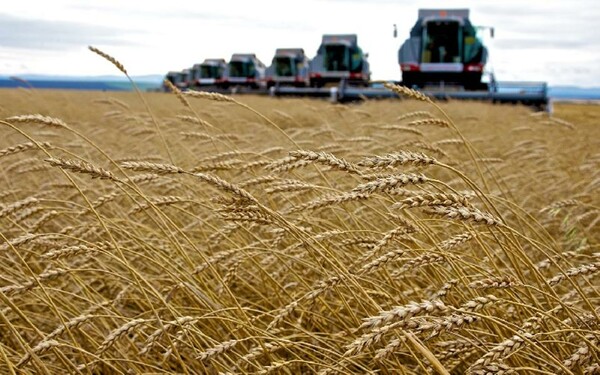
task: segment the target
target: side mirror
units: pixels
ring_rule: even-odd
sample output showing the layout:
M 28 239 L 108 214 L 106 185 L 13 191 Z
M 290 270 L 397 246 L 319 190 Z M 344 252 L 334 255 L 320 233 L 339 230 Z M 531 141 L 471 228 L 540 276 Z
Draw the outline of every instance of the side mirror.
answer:
M 394 28 L 393 33 L 393 37 L 396 38 L 397 38 L 397 26 L 395 23 L 393 26 Z

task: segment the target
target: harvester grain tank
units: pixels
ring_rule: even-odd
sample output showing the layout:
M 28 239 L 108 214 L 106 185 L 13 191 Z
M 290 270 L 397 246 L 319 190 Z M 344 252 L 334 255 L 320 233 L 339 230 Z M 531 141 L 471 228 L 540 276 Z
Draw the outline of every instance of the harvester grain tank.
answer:
M 403 84 L 407 86 L 423 87 L 429 84 L 439 84 L 443 83 L 456 84 L 468 90 L 487 89 L 487 85 L 481 82 L 482 75 L 488 56 L 487 50 L 477 33 L 478 29 L 470 23 L 468 9 L 419 9 L 418 14 L 418 19 L 410 32 L 410 37 L 401 46 L 398 55 Z
M 370 67 L 367 59 L 368 55 L 363 53 L 357 42 L 357 34 L 341 34 L 339 35 L 323 35 L 321 44 L 316 55 L 310 63 L 310 80 L 311 86 L 318 87 L 322 87 L 325 83 L 332 82 L 337 83 L 343 80 L 350 84 L 362 85 L 367 86 L 370 80 Z
M 265 80 L 265 76 L 266 66 L 257 58 L 255 54 L 233 54 L 227 66 L 224 81 L 222 86 L 226 87 L 230 85 L 248 86 L 254 88 L 264 87 L 266 85 Z
M 194 65 L 192 69 L 193 71 L 193 86 L 196 87 L 217 86 L 222 85 L 227 65 L 225 59 L 205 59 L 202 63 Z
M 309 66 L 310 62 L 302 48 L 281 48 L 276 50 L 275 55 L 270 66 L 266 69 L 266 77 L 267 87 L 271 87 L 277 85 L 287 85 L 299 87 L 308 86 L 310 82 L 309 75 Z

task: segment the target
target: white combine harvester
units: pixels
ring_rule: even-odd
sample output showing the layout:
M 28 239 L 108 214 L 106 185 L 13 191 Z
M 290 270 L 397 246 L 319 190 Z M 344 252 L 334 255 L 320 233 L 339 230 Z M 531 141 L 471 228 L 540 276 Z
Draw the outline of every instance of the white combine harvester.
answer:
M 276 50 L 275 55 L 272 60 L 271 66 L 266 69 L 266 79 L 267 87 L 279 86 L 284 85 L 299 87 L 304 87 L 310 85 L 309 70 L 310 61 L 302 48 L 281 48 Z
M 398 60 L 402 81 L 388 81 L 420 90 L 427 95 L 440 99 L 479 100 L 506 103 L 520 103 L 548 109 L 547 83 L 543 82 L 516 82 L 496 81 L 490 71 L 487 83 L 483 80 L 488 60 L 488 52 L 480 31 L 489 30 L 494 37 L 494 28 L 471 25 L 468 9 L 419 9 L 416 22 L 410 31 L 409 38 L 399 47 Z M 234 54 L 224 69 L 222 79 L 215 77 L 211 84 L 203 85 L 196 72 L 169 72 L 166 77 L 178 87 L 213 91 L 260 94 L 300 96 L 327 97 L 335 101 L 347 101 L 397 96 L 392 92 L 383 88 L 381 83 L 372 83 L 368 56 L 358 45 L 356 34 L 325 34 L 315 57 L 309 61 L 302 48 L 278 48 L 268 70 L 254 54 Z M 398 32 L 394 25 L 394 38 Z

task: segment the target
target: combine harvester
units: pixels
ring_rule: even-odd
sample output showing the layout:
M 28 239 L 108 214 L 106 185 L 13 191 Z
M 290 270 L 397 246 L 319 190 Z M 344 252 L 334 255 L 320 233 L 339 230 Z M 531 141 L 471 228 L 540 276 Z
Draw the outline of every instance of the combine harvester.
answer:
M 266 88 L 265 74 L 266 70 L 266 66 L 257 58 L 255 54 L 243 54 L 238 53 L 233 54 L 227 66 L 222 84 L 220 86 L 226 89 L 230 86 L 234 86 L 247 87 L 255 89 L 262 88 Z
M 549 109 L 546 82 L 516 82 L 496 81 L 492 72 L 487 69 L 488 51 L 480 34 L 487 29 L 494 38 L 494 29 L 490 27 L 478 27 L 471 24 L 468 9 L 419 9 L 417 22 L 411 29 L 409 37 L 400 47 L 397 54 L 402 81 L 388 81 L 418 90 L 431 97 L 439 99 L 479 100 L 497 103 L 518 103 Z M 339 102 L 359 100 L 367 98 L 386 98 L 398 96 L 378 83 L 372 83 L 368 57 L 358 45 L 356 34 L 325 34 L 315 56 L 310 62 L 306 57 L 303 50 L 298 48 L 277 49 L 271 66 L 267 69 L 254 54 L 234 54 L 226 67 L 221 84 L 202 87 L 197 84 L 190 86 L 190 82 L 195 83 L 195 74 L 184 71 L 183 78 L 175 72 L 171 72 L 165 77 L 182 89 L 188 88 L 231 93 L 269 94 L 273 96 L 303 96 L 326 97 Z M 397 30 L 394 24 L 394 37 L 397 37 Z
M 169 81 L 176 87 L 181 90 L 184 90 L 188 88 L 188 74 L 189 70 L 185 70 L 181 71 L 169 71 L 164 79 Z M 163 84 L 163 91 L 169 91 L 168 87 Z
M 514 82 L 496 81 L 493 73 L 489 73 L 489 82 L 482 82 L 489 53 L 477 31 L 488 29 L 494 37 L 494 28 L 475 27 L 469 22 L 469 9 L 420 9 L 417 21 L 410 32 L 410 36 L 401 46 L 398 52 L 398 61 L 403 80 L 395 83 L 419 90 L 429 96 L 440 99 L 480 100 L 498 103 L 520 103 L 545 109 L 548 105 L 547 86 L 546 82 Z M 350 101 L 365 98 L 378 98 L 393 97 L 397 95 L 375 84 L 367 88 L 354 86 L 352 80 L 342 79 L 338 87 L 326 89 L 304 90 L 300 93 L 290 88 L 282 87 L 271 91 L 271 95 L 300 95 L 326 96 L 335 101 Z M 394 28 L 394 38 L 398 31 Z
M 284 86 L 305 87 L 310 85 L 309 72 L 309 60 L 305 54 L 303 49 L 299 48 L 284 48 L 276 50 L 275 55 L 272 60 L 272 64 L 266 69 L 266 78 L 267 88 L 275 86 Z
M 367 59 L 368 55 L 364 54 L 357 43 L 357 35 L 353 34 L 345 35 L 324 35 L 320 46 L 316 55 L 310 63 L 310 87 L 322 87 L 328 83 L 337 83 L 344 81 L 350 84 L 355 85 L 368 86 L 370 81 L 370 67 Z
M 191 82 L 187 85 L 191 89 L 199 89 L 209 87 L 217 87 L 223 84 L 223 82 L 227 65 L 225 59 L 206 59 L 200 64 L 195 64 L 192 68 Z
M 416 23 L 410 32 L 410 37 L 401 46 L 398 53 L 398 59 L 404 85 L 409 87 L 422 88 L 432 84 L 436 86 L 442 84 L 458 85 L 466 90 L 475 90 L 488 89 L 488 85 L 482 82 L 482 77 L 488 57 L 487 49 L 483 44 L 482 39 L 477 36 L 477 30 L 469 20 L 469 13 L 468 9 L 444 10 L 437 10 L 421 9 Z M 397 36 L 396 28 L 393 37 Z M 493 36 L 493 27 L 490 32 Z

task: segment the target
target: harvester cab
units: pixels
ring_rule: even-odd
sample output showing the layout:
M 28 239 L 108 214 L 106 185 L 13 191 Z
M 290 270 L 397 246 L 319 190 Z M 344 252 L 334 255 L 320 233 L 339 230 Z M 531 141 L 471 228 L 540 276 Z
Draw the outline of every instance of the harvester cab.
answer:
M 402 75 L 403 85 L 410 87 L 422 87 L 432 84 L 437 85 L 456 84 L 470 90 L 487 89 L 487 85 L 481 81 L 488 55 L 487 50 L 477 32 L 478 28 L 472 25 L 469 19 L 469 9 L 419 9 L 418 18 L 410 33 L 410 37 L 402 45 L 399 51 L 398 58 Z
M 224 59 L 206 59 L 200 64 L 195 64 L 193 70 L 194 68 L 194 81 L 195 85 L 199 87 L 214 86 L 218 86 L 222 84 L 227 64 Z
M 357 35 L 353 34 L 343 34 L 341 35 L 323 35 L 322 42 L 315 57 L 310 64 L 310 85 L 316 87 L 322 87 L 325 83 L 332 82 L 339 82 L 344 79 L 350 84 L 368 86 L 370 79 L 370 67 L 367 60 L 367 56 L 357 44 Z
M 258 88 L 265 86 L 265 76 L 266 66 L 257 58 L 255 54 L 233 54 L 227 66 L 226 72 L 223 84 L 224 88 L 230 85 L 249 86 L 247 87 Z
M 165 75 L 165 80 L 170 82 L 171 83 L 176 87 L 180 88 L 184 79 L 183 73 L 180 71 L 170 71 Z M 166 92 L 170 91 L 170 90 L 167 85 L 163 84 L 163 90 Z
M 193 72 L 191 68 L 188 68 L 181 71 L 181 80 L 175 85 L 181 90 L 185 90 L 189 88 L 192 81 Z
M 266 69 L 266 75 L 267 87 L 271 87 L 277 85 L 287 85 L 299 87 L 304 87 L 309 85 L 309 60 L 305 54 L 303 49 L 299 48 L 281 48 L 276 50 L 275 55 L 270 66 Z

